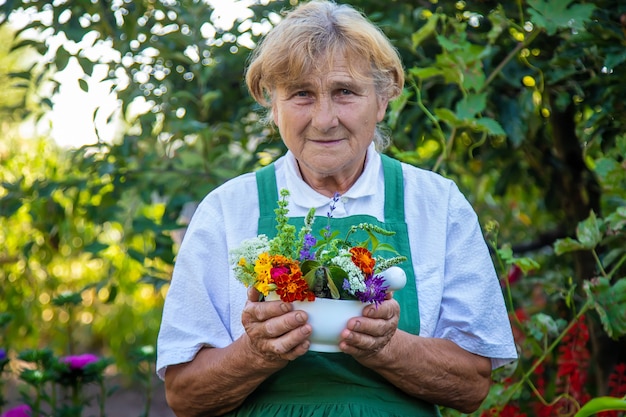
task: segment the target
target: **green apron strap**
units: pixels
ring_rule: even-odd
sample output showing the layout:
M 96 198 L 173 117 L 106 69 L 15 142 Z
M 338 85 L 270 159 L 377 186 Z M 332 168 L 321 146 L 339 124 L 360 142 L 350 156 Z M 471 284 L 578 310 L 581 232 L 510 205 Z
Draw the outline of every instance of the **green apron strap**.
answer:
M 260 217 L 273 217 L 276 215 L 274 211 L 278 206 L 278 191 L 277 189 L 274 162 L 256 171 L 256 175 L 260 212 Z
M 404 189 L 402 169 L 400 162 L 384 154 L 380 154 L 383 167 L 385 182 L 385 208 L 384 210 L 386 223 L 392 222 L 396 223 L 405 221 L 404 208 Z

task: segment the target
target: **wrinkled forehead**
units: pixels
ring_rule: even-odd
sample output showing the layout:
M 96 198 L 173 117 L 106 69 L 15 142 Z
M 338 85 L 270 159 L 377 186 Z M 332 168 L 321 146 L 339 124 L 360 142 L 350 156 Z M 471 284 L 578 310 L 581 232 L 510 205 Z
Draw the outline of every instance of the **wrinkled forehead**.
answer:
M 289 59 L 289 64 L 284 67 L 287 71 L 277 78 L 274 84 L 280 86 L 306 83 L 314 78 L 318 79 L 334 73 L 341 73 L 346 74 L 358 82 L 373 82 L 372 67 L 368 59 L 347 48 L 336 48 L 319 51 L 314 54 L 302 54 L 295 51 Z

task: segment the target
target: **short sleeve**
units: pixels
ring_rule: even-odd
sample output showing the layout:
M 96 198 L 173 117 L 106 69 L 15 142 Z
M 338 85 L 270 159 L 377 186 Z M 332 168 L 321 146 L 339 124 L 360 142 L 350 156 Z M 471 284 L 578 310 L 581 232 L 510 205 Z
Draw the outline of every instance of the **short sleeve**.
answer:
M 494 369 L 518 358 L 501 287 L 487 246 L 475 212 L 469 203 L 455 185 L 451 183 L 446 235 L 446 250 L 444 273 L 444 284 L 439 317 L 434 336 L 452 340 L 467 351 L 491 358 Z

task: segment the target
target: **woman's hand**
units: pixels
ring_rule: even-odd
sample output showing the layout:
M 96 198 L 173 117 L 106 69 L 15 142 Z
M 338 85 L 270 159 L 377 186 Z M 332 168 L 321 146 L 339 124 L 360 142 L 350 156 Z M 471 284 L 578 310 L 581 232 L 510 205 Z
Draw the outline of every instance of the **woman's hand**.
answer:
M 307 323 L 307 314 L 300 310 L 294 311 L 292 304 L 281 301 L 267 301 L 259 302 L 259 292 L 251 287 L 248 291 L 248 300 L 242 313 L 242 322 L 249 341 L 249 347 L 258 354 L 272 361 L 279 360 L 291 361 L 307 352 L 310 344 L 308 339 L 313 328 Z
M 374 355 L 386 346 L 396 332 L 398 326 L 400 310 L 398 302 L 392 298 L 392 294 L 388 294 L 386 300 L 378 306 L 370 305 L 364 308 L 362 317 L 356 317 L 349 320 L 346 329 L 342 332 L 339 346 L 342 351 L 353 356 L 356 360 L 361 360 Z

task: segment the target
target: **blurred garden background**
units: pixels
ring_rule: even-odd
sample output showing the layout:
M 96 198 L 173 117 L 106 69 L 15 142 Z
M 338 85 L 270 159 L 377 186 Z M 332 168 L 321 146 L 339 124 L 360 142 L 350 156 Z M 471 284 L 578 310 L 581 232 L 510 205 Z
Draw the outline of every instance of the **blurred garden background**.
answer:
M 162 398 L 162 386 L 154 377 L 155 340 L 176 252 L 193 207 L 207 192 L 234 176 L 267 164 L 285 151 L 275 131 L 261 122 L 263 115 L 247 94 L 243 80 L 245 61 L 260 36 L 280 20 L 280 11 L 298 1 L 102 0 L 0 1 L 0 413 L 27 405 L 35 414 L 62 416 L 155 416 L 154 398 Z M 408 81 L 403 95 L 391 104 L 385 123 L 393 133 L 389 155 L 454 179 L 477 211 L 500 276 L 520 354 L 519 362 L 495 374 L 491 393 L 476 416 L 623 416 L 626 412 L 626 3 L 621 0 L 518 0 L 512 1 L 350 0 L 391 38 L 404 60 Z M 127 389 L 139 393 L 125 413 L 114 412 L 110 401 Z M 453 410 L 442 410 L 444 416 L 459 416 Z

